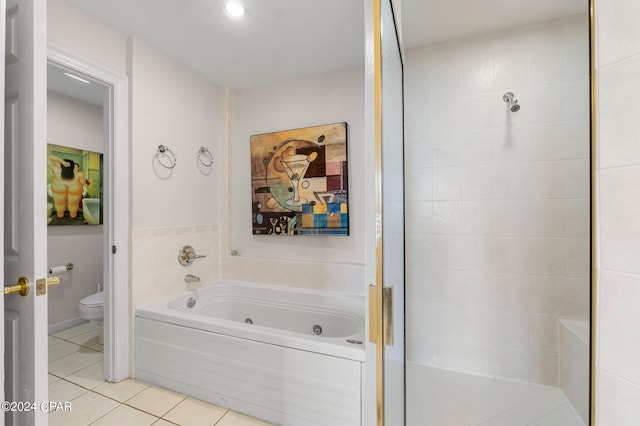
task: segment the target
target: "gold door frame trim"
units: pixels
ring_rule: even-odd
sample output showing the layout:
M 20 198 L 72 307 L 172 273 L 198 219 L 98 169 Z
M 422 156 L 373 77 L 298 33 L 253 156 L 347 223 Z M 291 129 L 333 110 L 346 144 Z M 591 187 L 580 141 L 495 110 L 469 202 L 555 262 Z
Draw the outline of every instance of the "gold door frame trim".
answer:
M 370 292 L 370 298 L 374 292 L 375 307 L 376 311 L 375 320 L 378 325 L 382 318 L 380 311 L 382 307 L 383 271 L 382 257 L 383 253 L 382 224 L 382 101 L 382 62 L 381 51 L 382 47 L 381 30 L 381 0 L 374 0 L 373 10 L 374 60 L 374 103 L 375 125 L 375 180 L 376 202 L 376 281 L 374 290 Z M 376 382 L 377 426 L 384 426 L 384 345 L 382 341 L 382 327 L 377 327 L 376 342 Z
M 597 378 L 596 362 L 597 350 L 597 304 L 598 284 L 596 264 L 597 254 L 597 170 L 598 161 L 597 152 L 597 91 L 596 48 L 595 0 L 589 0 L 589 15 L 590 71 L 590 153 L 591 157 L 590 166 L 590 181 L 591 191 L 590 214 L 591 226 L 590 235 L 591 239 L 590 256 L 590 298 L 591 302 L 590 311 L 590 337 L 589 341 L 590 347 L 589 422 L 591 426 L 596 426 Z

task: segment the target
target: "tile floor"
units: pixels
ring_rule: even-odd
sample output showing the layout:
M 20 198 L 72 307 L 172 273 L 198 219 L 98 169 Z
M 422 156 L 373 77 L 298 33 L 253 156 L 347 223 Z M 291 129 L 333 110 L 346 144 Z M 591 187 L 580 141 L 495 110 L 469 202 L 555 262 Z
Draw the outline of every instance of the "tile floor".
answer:
M 71 401 L 73 409 L 69 412 L 60 411 L 50 413 L 49 422 L 50 426 L 65 425 L 81 426 L 86 425 L 120 425 L 135 426 L 139 425 L 238 426 L 269 426 L 269 424 L 210 404 L 145 383 L 130 379 L 117 383 L 108 383 L 103 380 L 103 347 L 98 342 L 98 329 L 94 324 L 86 323 L 54 334 L 49 337 L 49 401 Z
M 540 426 L 584 426 L 584 424 L 563 393 L 559 388 L 483 377 L 435 368 L 407 362 L 407 425 L 416 426 Z

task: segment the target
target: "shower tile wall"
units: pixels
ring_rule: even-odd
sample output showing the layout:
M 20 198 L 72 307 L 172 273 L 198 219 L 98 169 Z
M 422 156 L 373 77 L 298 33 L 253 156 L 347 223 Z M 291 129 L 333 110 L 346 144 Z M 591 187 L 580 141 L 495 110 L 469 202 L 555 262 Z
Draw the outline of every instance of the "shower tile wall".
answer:
M 472 373 L 552 385 L 558 383 L 558 318 L 588 319 L 589 269 L 589 140 L 588 23 L 586 14 L 467 39 L 434 44 L 408 50 L 406 64 L 406 154 L 407 244 L 407 359 L 413 362 Z M 501 97 L 507 91 L 515 92 L 522 109 L 512 114 Z

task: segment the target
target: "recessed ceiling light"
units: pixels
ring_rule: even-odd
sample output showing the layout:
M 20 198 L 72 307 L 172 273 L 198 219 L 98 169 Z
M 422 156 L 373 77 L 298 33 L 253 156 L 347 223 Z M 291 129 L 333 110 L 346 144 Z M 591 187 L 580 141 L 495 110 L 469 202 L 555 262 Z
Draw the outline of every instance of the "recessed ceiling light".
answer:
M 63 72 L 64 75 L 71 78 L 86 84 L 90 84 L 91 83 L 90 81 L 78 76 L 67 72 Z
M 248 17 L 248 11 L 240 2 L 234 1 L 228 1 L 223 4 L 224 13 L 231 18 L 238 20 L 245 19 Z

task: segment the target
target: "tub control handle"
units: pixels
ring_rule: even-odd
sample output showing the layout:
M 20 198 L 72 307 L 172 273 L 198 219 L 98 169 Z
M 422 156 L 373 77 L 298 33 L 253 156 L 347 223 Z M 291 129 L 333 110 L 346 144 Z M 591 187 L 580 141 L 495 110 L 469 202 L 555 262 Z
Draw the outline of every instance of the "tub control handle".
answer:
M 201 255 L 197 255 L 194 248 L 188 245 L 184 245 L 180 250 L 178 254 L 178 260 L 181 266 L 187 266 L 193 263 L 197 259 L 203 258 L 207 256 Z

